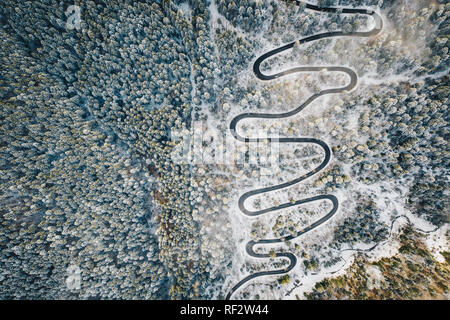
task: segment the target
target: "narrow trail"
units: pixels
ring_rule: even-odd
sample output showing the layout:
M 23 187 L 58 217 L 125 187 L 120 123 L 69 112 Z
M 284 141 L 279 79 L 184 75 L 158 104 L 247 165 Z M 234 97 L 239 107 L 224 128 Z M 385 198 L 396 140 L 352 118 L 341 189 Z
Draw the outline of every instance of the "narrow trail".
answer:
M 389 233 L 385 240 L 378 242 L 367 248 L 353 248 L 353 247 L 345 249 L 338 251 L 341 253 L 350 251 L 355 252 L 359 252 L 368 253 L 373 251 L 379 246 L 384 244 L 391 240 L 394 234 L 394 227 L 397 222 L 401 219 L 406 220 L 407 225 L 412 226 L 416 232 L 424 234 L 430 234 L 435 232 L 440 229 L 440 227 L 436 227 L 430 230 L 425 230 L 415 227 L 408 216 L 404 214 L 395 217 L 392 221 L 390 226 Z M 347 265 L 347 261 L 342 256 L 338 257 L 344 262 L 337 270 L 321 273 L 323 275 L 332 275 L 338 273 L 343 268 Z M 318 273 L 311 273 L 312 275 L 316 275 Z
M 324 169 L 330 161 L 331 155 L 331 150 L 327 143 L 319 139 L 304 137 L 289 138 L 285 137 L 264 137 L 252 138 L 240 136 L 235 129 L 239 121 L 250 118 L 255 119 L 277 119 L 290 117 L 298 113 L 319 97 L 329 94 L 352 90 L 357 84 L 357 75 L 352 69 L 340 66 L 320 67 L 296 67 L 270 75 L 263 74 L 260 69 L 262 63 L 269 58 L 294 47 L 295 41 L 265 53 L 254 62 L 253 71 L 256 77 L 263 81 L 270 81 L 291 74 L 301 72 L 315 72 L 325 70 L 332 72 L 339 72 L 347 74 L 351 79 L 347 86 L 323 90 L 311 96 L 298 107 L 288 112 L 275 114 L 267 113 L 244 113 L 237 116 L 230 121 L 230 130 L 236 140 L 247 143 L 271 142 L 280 143 L 307 143 L 319 145 L 324 150 L 324 159 L 317 167 L 303 175 L 287 182 L 269 187 L 253 190 L 245 193 L 239 198 L 238 203 L 239 208 L 244 215 L 252 217 L 279 210 L 303 204 L 321 200 L 327 200 L 331 202 L 333 207 L 326 215 L 295 234 L 279 238 L 249 241 L 246 246 L 247 255 L 257 258 L 269 258 L 270 254 L 261 254 L 254 251 L 254 246 L 285 242 L 296 238 L 318 227 L 330 219 L 336 212 L 338 208 L 338 199 L 333 195 L 320 195 L 295 201 L 256 211 L 247 210 L 244 205 L 245 201 L 250 197 L 268 192 L 285 188 L 298 183 L 310 177 Z M 338 31 L 321 33 L 298 40 L 299 45 L 325 38 L 336 37 L 368 37 L 376 35 L 382 30 L 383 22 L 380 16 L 375 11 L 364 9 L 338 8 L 320 7 L 310 4 L 306 4 L 306 9 L 321 12 L 339 12 L 345 14 L 362 14 L 372 16 L 375 21 L 375 26 L 372 30 L 365 32 L 348 32 Z M 290 260 L 289 266 L 279 269 L 254 273 L 239 281 L 228 293 L 225 299 L 229 300 L 233 294 L 246 283 L 255 278 L 268 275 L 278 275 L 287 273 L 295 267 L 297 259 L 294 254 L 287 252 L 277 252 L 276 257 Z M 296 6 L 305 4 L 299 1 L 295 1 Z

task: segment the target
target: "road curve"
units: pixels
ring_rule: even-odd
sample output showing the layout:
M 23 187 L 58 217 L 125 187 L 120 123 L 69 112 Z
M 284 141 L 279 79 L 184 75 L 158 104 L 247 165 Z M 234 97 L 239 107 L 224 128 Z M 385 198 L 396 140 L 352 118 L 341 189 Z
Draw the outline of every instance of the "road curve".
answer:
M 341 72 L 346 74 L 350 77 L 350 81 L 346 86 L 342 87 L 323 90 L 311 96 L 298 107 L 288 112 L 275 114 L 267 113 L 242 113 L 231 120 L 229 128 L 232 134 L 237 140 L 247 143 L 259 142 L 300 143 L 311 143 L 320 146 L 324 151 L 324 159 L 316 168 L 299 177 L 287 182 L 269 187 L 257 189 L 244 193 L 238 200 L 239 209 L 247 216 L 258 216 L 270 212 L 320 200 L 330 200 L 334 207 L 323 217 L 295 234 L 275 239 L 266 239 L 255 241 L 249 241 L 246 246 L 246 253 L 256 258 L 270 258 L 269 254 L 256 253 L 253 248 L 257 245 L 273 244 L 291 240 L 300 236 L 307 232 L 312 230 L 329 220 L 336 212 L 338 208 L 338 199 L 333 195 L 320 195 L 256 211 L 250 211 L 245 208 L 244 203 L 249 197 L 291 186 L 304 180 L 324 169 L 330 161 L 331 155 L 331 150 L 327 143 L 321 140 L 313 138 L 290 138 L 284 137 L 280 138 L 262 137 L 255 138 L 243 137 L 236 132 L 236 125 L 243 119 L 252 118 L 277 119 L 290 117 L 298 113 L 319 97 L 327 94 L 338 93 L 351 90 L 357 85 L 357 75 L 352 69 L 340 66 L 322 67 L 296 67 L 270 75 L 263 74 L 260 69 L 261 63 L 271 57 L 294 47 L 295 41 L 267 52 L 255 60 L 253 67 L 253 71 L 257 78 L 264 81 L 268 81 L 299 72 L 312 72 L 325 70 L 333 72 Z M 306 9 L 322 12 L 340 12 L 346 14 L 363 14 L 373 16 L 376 25 L 372 30 L 364 32 L 347 32 L 339 31 L 322 33 L 304 38 L 297 41 L 301 44 L 331 37 L 369 37 L 377 34 L 382 30 L 383 22 L 380 16 L 375 11 L 363 9 L 320 7 L 310 4 L 306 4 Z M 287 252 L 277 252 L 275 257 L 286 258 L 290 261 L 289 266 L 281 269 L 253 273 L 240 281 L 229 291 L 226 297 L 227 301 L 242 286 L 249 281 L 257 277 L 269 275 L 277 275 L 287 273 L 295 267 L 297 259 L 294 254 Z M 295 1 L 295 5 L 302 5 L 301 1 Z

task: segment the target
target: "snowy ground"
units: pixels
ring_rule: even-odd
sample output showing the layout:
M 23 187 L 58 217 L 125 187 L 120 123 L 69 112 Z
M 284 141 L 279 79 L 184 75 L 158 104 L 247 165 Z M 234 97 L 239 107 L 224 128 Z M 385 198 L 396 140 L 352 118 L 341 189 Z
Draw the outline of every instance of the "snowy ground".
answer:
M 378 244 L 376 248 L 367 253 L 368 259 L 372 261 L 398 253 L 399 244 L 397 238 L 401 229 L 409 220 L 416 229 L 423 232 L 426 245 L 439 262 L 444 260 L 439 251 L 448 250 L 448 225 L 434 231 L 432 225 L 412 214 L 407 208 L 405 202 L 411 183 L 407 181 L 384 181 L 372 184 L 365 184 L 352 180 L 349 186 L 330 192 L 339 199 L 340 207 L 334 217 L 319 227 L 287 244 L 267 246 L 259 248 L 260 252 L 278 251 L 282 250 L 291 252 L 296 247 L 296 253 L 305 252 L 309 257 L 322 254 L 332 244 L 334 227 L 351 215 L 358 204 L 356 193 L 370 195 L 374 200 L 380 213 L 379 222 L 391 227 L 389 238 Z M 322 159 L 322 153 L 318 147 L 315 155 L 302 157 L 289 157 L 289 152 L 306 147 L 287 144 L 280 148 L 286 155 L 285 160 L 280 165 L 291 169 L 280 170 L 279 166 L 271 167 L 262 173 L 244 174 L 242 170 L 230 167 L 228 172 L 233 172 L 235 183 L 233 192 L 230 196 L 230 207 L 227 213 L 232 229 L 233 256 L 232 265 L 221 290 L 228 290 L 239 281 L 256 270 L 272 270 L 277 268 L 281 259 L 271 260 L 250 258 L 245 251 L 245 244 L 252 239 L 251 232 L 255 223 L 265 227 L 264 238 L 272 238 L 276 237 L 271 229 L 278 218 L 295 220 L 298 228 L 305 227 L 327 213 L 330 206 L 319 201 L 309 205 L 270 213 L 254 218 L 243 215 L 237 205 L 238 199 L 244 192 L 290 180 L 311 169 L 303 167 L 313 158 Z M 290 299 L 303 298 L 303 294 L 311 289 L 315 283 L 330 275 L 337 276 L 344 274 L 353 261 L 356 252 L 372 248 L 376 243 L 356 245 L 352 248 L 346 247 L 333 251 L 333 258 L 342 258 L 328 269 L 321 265 L 318 271 L 306 270 L 302 262 L 304 258 L 298 256 L 297 266 L 289 273 L 291 280 L 288 286 L 278 286 L 276 281 L 279 276 L 268 276 L 257 278 L 236 293 L 234 298 L 242 298 L 241 292 L 250 292 L 250 298 L 274 299 Z M 264 107 L 255 111 L 274 113 L 290 110 L 319 90 L 343 86 L 348 80 L 345 75 L 327 72 L 325 68 L 322 73 L 295 74 L 267 83 L 256 82 L 256 87 L 259 92 L 268 87 L 279 88 L 279 96 L 271 97 L 279 102 L 274 104 L 260 103 Z M 268 128 L 273 128 L 272 136 L 311 136 L 309 127 L 296 127 L 291 131 L 287 130 L 286 124 L 295 119 L 259 120 L 246 120 L 239 123 L 237 130 L 240 134 L 251 137 L 261 136 L 258 131 L 268 132 Z M 316 128 L 327 134 L 315 137 L 328 142 L 332 139 L 325 122 L 320 118 L 323 113 L 330 110 L 340 111 L 341 95 L 352 95 L 352 92 L 324 96 L 314 102 L 305 110 L 292 118 L 299 119 L 306 123 L 313 117 Z M 318 175 L 291 187 L 259 196 L 261 208 L 317 195 L 317 189 L 312 184 Z M 385 76 L 378 75 L 374 64 L 369 60 L 365 71 L 358 76 L 358 93 L 366 90 L 370 93 L 372 87 L 382 84 L 396 85 L 402 81 L 416 82 L 424 81 L 424 77 L 416 77 L 410 72 Z M 253 111 L 250 103 L 246 98 L 237 103 L 229 103 L 225 113 L 219 115 L 210 113 L 206 124 L 208 128 L 228 129 L 228 125 L 232 118 L 243 112 Z M 245 38 L 250 36 L 238 28 L 233 26 L 219 13 L 213 0 L 209 8 L 212 16 L 211 25 L 215 25 L 218 18 L 222 20 L 225 26 Z M 237 75 L 237 87 L 248 87 L 250 83 L 255 85 L 255 78 L 250 66 Z M 280 56 L 270 70 L 279 71 L 298 66 L 298 62 L 291 60 L 288 52 L 284 58 Z M 360 115 L 367 108 L 363 106 L 348 119 L 348 125 L 344 130 L 356 132 Z M 277 46 L 269 42 L 261 35 L 252 35 L 261 45 L 255 54 L 257 56 Z M 366 39 L 353 40 L 349 49 L 356 52 L 365 44 Z M 317 62 L 314 66 L 340 65 L 329 61 L 339 61 L 340 57 L 331 57 L 328 62 Z M 380 37 L 385 40 L 391 29 L 396 27 L 387 23 Z M 410 49 L 414 55 L 420 57 L 420 44 Z M 306 210 L 313 212 L 308 220 L 298 215 Z M 253 209 L 255 198 L 249 198 L 246 203 L 246 208 Z M 244 143 L 236 142 L 236 148 L 242 152 L 246 149 Z M 341 164 L 345 174 L 351 175 L 349 165 Z M 372 19 L 368 19 L 366 29 L 370 30 L 373 25 Z M 340 163 L 335 159 L 331 159 L 328 168 Z M 363 137 L 357 137 L 360 143 L 364 143 Z M 317 243 L 321 248 L 315 252 Z M 447 70 L 439 76 L 448 74 Z M 345 58 L 346 62 L 352 60 Z

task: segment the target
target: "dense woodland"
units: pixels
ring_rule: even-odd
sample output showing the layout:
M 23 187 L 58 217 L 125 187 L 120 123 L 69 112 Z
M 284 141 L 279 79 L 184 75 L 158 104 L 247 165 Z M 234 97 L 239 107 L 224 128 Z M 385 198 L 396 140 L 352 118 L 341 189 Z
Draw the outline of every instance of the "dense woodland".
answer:
M 37 1 L 5 0 L 0 2 L 0 185 L 0 299 L 199 299 L 224 298 L 236 269 L 243 274 L 280 264 L 276 259 L 264 264 L 245 261 L 245 265 L 236 266 L 236 228 L 231 217 L 237 194 L 263 176 L 259 165 L 240 163 L 233 166 L 199 165 L 174 161 L 171 154 L 177 143 L 171 139 L 171 131 L 191 131 L 192 121 L 205 121 L 224 133 L 232 116 L 248 111 L 288 110 L 330 80 L 323 74 L 262 84 L 254 79 L 251 70 L 253 60 L 267 49 L 322 31 L 365 29 L 370 22 L 365 16 L 315 13 L 288 1 L 250 0 L 179 0 Z M 364 0 L 321 0 L 316 3 L 325 6 L 368 6 L 382 12 L 387 30 L 374 40 L 322 40 L 305 47 L 295 46 L 291 54 L 271 59 L 263 68 L 274 70 L 288 64 L 317 65 L 345 65 L 353 68 L 363 80 L 359 89 L 333 100 L 328 107 L 318 112 L 265 126 L 284 135 L 325 137 L 333 148 L 334 163 L 299 190 L 307 194 L 347 192 L 358 205 L 347 208 L 331 229 L 328 245 L 288 243 L 284 249 L 298 253 L 301 272 L 317 271 L 337 260 L 337 255 L 322 256 L 330 248 L 336 252 L 346 245 L 371 244 L 388 240 L 390 221 L 381 221 L 376 194 L 366 194 L 355 185 L 373 186 L 382 182 L 406 189 L 404 208 L 438 228 L 448 224 L 448 171 L 449 165 L 448 86 L 450 6 L 446 1 Z M 360 293 L 367 282 L 348 280 L 363 276 L 365 261 L 360 260 L 350 268 L 349 277 L 323 281 L 306 298 L 399 298 L 436 297 L 448 292 L 448 262 L 440 264 L 418 249 L 423 247 L 410 230 L 401 238 L 406 256 L 396 256 L 375 263 L 387 280 L 368 293 Z M 265 181 L 277 183 L 311 164 L 291 160 L 303 157 L 319 163 L 321 154 L 312 147 L 294 148 L 282 156 L 280 170 L 267 173 Z M 273 218 L 270 225 L 248 223 L 255 239 L 292 232 L 303 223 L 292 218 Z M 80 29 L 68 30 L 66 9 L 74 4 L 81 8 Z M 65 285 L 71 265 L 81 268 L 81 287 L 74 290 Z M 271 195 L 255 201 L 255 206 L 281 201 L 275 197 L 294 197 L 299 188 L 280 195 Z M 427 272 L 426 282 L 410 284 L 409 273 Z M 290 277 L 269 280 L 278 288 L 290 284 Z M 388 280 L 401 274 L 401 280 Z

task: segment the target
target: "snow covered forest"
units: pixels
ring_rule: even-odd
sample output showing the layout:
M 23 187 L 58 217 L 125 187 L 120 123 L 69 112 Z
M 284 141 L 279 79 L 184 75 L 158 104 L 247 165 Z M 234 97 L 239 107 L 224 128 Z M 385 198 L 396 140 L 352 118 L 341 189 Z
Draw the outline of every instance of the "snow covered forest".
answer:
M 297 265 L 286 275 L 257 277 L 238 290 L 232 299 L 385 299 L 449 298 L 449 128 L 450 4 L 445 0 L 310 0 L 319 7 L 365 8 L 378 12 L 384 21 L 381 33 L 367 38 L 336 37 L 300 44 L 262 63 L 262 71 L 269 73 L 300 66 L 323 66 L 323 71 L 298 73 L 270 81 L 260 81 L 251 69 L 255 60 L 265 52 L 315 34 L 334 31 L 355 32 L 371 30 L 375 21 L 369 15 L 310 11 L 304 2 L 269 0 L 1 0 L 0 9 L 0 299 L 223 299 L 236 283 L 252 273 L 287 267 L 288 261 L 275 255 L 287 251 L 297 256 Z M 286 143 L 275 154 L 264 154 L 269 146 L 236 142 L 232 162 L 213 161 L 222 148 L 208 136 L 195 151 L 212 161 L 194 163 L 173 157 L 176 147 L 191 143 L 196 126 L 223 136 L 229 132 L 230 121 L 240 113 L 287 113 L 321 90 L 343 86 L 349 81 L 344 74 L 327 70 L 326 66 L 344 66 L 355 71 L 359 81 L 352 91 L 321 96 L 303 111 L 287 119 L 243 119 L 236 130 L 251 138 L 262 132 L 281 137 L 310 137 L 325 140 L 333 152 L 327 167 L 301 183 L 249 198 L 245 205 L 255 211 L 317 195 L 333 194 L 339 201 L 338 212 L 323 225 L 288 242 L 255 247 L 256 252 L 271 255 L 266 259 L 251 258 L 245 251 L 247 242 L 292 236 L 329 212 L 330 202 L 317 201 L 254 217 L 243 216 L 237 201 L 244 192 L 289 181 L 317 167 L 325 155 L 317 145 Z M 411 276 L 421 274 L 421 281 L 407 281 Z

